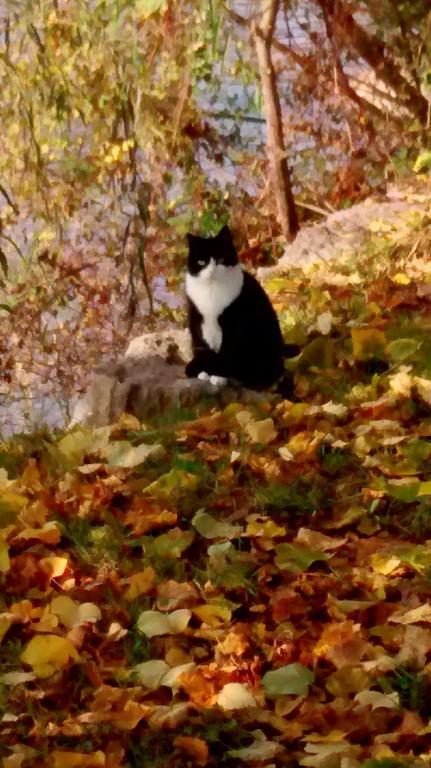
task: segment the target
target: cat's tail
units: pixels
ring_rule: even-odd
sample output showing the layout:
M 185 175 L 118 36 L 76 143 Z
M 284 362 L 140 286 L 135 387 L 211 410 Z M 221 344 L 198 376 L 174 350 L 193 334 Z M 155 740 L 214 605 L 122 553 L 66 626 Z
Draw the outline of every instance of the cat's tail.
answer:
M 289 358 L 295 357 L 301 352 L 301 348 L 298 344 L 293 344 L 285 343 L 283 346 L 283 356 Z
M 296 400 L 294 392 L 295 383 L 294 380 L 294 375 L 291 371 L 284 370 L 283 374 L 277 383 L 276 390 L 283 398 L 295 401 Z M 292 358 L 297 356 L 301 352 L 301 348 L 299 345 L 286 343 L 283 346 L 283 356 L 286 358 Z
M 283 399 L 287 399 L 292 401 L 296 401 L 295 392 L 294 394 L 295 385 L 294 376 L 292 372 L 285 371 L 282 377 L 278 381 L 276 385 L 276 391 Z

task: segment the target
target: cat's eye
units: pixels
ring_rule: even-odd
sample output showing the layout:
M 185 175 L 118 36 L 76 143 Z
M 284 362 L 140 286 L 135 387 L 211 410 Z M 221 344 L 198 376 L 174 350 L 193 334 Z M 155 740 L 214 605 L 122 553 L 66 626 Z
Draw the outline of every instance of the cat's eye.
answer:
M 205 266 L 206 262 L 203 260 L 198 260 L 197 263 L 200 266 Z

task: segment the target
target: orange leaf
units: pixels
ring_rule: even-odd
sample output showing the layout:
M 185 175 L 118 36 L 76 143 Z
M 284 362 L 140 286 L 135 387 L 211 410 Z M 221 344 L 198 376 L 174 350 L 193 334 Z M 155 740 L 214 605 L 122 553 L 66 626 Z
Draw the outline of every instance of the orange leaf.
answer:
M 134 574 L 125 581 L 129 585 L 124 594 L 125 599 L 128 601 L 132 601 L 140 595 L 147 594 L 153 589 L 156 578 L 155 570 L 150 565 L 141 572 Z
M 352 621 L 345 621 L 328 625 L 324 629 L 320 638 L 313 651 L 314 656 L 320 657 L 324 657 L 330 661 L 339 669 L 344 666 L 357 664 L 362 658 L 370 645 L 361 637 L 360 630 L 360 625 L 356 624 Z
M 135 498 L 132 502 L 131 506 L 125 517 L 125 524 L 132 528 L 134 534 L 138 536 L 142 535 L 151 530 L 163 527 L 175 525 L 177 521 L 177 513 L 157 503 Z
M 60 751 L 56 750 L 51 753 L 51 757 L 53 760 L 53 768 L 95 768 L 99 766 L 103 767 L 106 765 L 104 753 L 100 751 L 89 753 L 81 753 L 69 751 Z
M 202 670 L 198 669 L 186 674 L 181 675 L 179 679 L 179 683 L 189 696 L 194 703 L 205 708 L 210 708 L 214 705 L 218 691 L 221 685 L 216 684 L 216 682 L 203 674 Z
M 54 520 L 46 523 L 40 528 L 28 528 L 19 533 L 15 538 L 15 540 L 28 540 L 35 539 L 43 542 L 47 544 L 55 544 L 59 543 L 61 536 L 60 528 Z
M 190 756 L 196 761 L 198 765 L 206 765 L 208 761 L 209 755 L 208 747 L 205 741 L 199 738 L 179 735 L 175 738 L 173 744 L 178 748 Z

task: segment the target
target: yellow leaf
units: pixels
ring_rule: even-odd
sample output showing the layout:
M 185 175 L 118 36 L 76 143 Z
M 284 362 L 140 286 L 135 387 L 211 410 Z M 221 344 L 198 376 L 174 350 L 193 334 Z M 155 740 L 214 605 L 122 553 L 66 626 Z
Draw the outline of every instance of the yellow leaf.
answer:
M 265 445 L 274 440 L 277 435 L 272 418 L 257 421 L 251 420 L 245 425 L 245 431 L 251 440 L 253 442 Z
M 277 524 L 276 522 L 268 518 L 263 519 L 256 516 L 253 516 L 248 523 L 246 531 L 246 535 L 249 536 L 272 538 L 286 535 L 286 528 Z
M 43 678 L 48 677 L 68 664 L 70 660 L 75 661 L 79 661 L 80 657 L 75 647 L 69 639 L 54 635 L 37 635 L 30 640 L 20 657 L 23 663 L 28 664 L 38 676 Z
M 307 741 L 314 743 L 329 743 L 338 742 L 346 736 L 348 732 L 342 731 L 338 729 L 335 729 L 324 735 L 317 733 L 311 733 L 307 735 Z
M 69 751 L 64 751 L 54 750 L 51 754 L 53 768 L 98 768 L 99 766 L 103 768 L 106 764 L 106 761 L 104 753 L 100 751 L 89 753 L 81 753 Z
M 411 281 L 409 277 L 404 273 L 396 273 L 391 279 L 392 282 L 399 285 L 409 285 Z
M 5 616 L 0 616 L 0 643 L 8 630 L 12 623 L 10 619 Z
M 427 379 L 420 377 L 414 377 L 413 381 L 417 391 L 419 395 L 427 404 L 431 404 L 431 381 Z
M 354 360 L 363 361 L 368 359 L 376 354 L 381 354 L 386 345 L 386 338 L 383 332 L 374 328 L 351 328 L 351 334 Z
M 0 488 L 0 529 L 8 525 L 14 521 L 21 510 L 27 505 L 28 501 L 27 497 L 4 488 Z
M 398 569 L 401 565 L 401 561 L 398 557 L 393 554 L 381 553 L 377 552 L 372 555 L 371 560 L 372 566 L 375 571 L 384 575 L 389 575 Z
M 0 572 L 5 573 L 9 570 L 10 566 L 10 561 L 9 557 L 8 546 L 5 540 L 0 536 Z
M 201 619 L 201 621 L 210 626 L 214 627 L 219 626 L 224 623 L 230 622 L 231 618 L 231 609 L 227 608 L 226 606 L 214 604 L 208 604 L 199 606 L 193 609 L 193 613 Z
M 143 594 L 146 594 L 152 590 L 155 584 L 156 576 L 154 569 L 150 566 L 148 566 L 141 572 L 135 574 L 128 578 L 127 581 L 129 585 L 124 594 L 125 599 L 128 601 L 132 601 L 139 596 Z
M 175 468 L 162 475 L 156 480 L 146 487 L 143 492 L 154 496 L 157 498 L 168 499 L 182 491 L 195 490 L 199 481 L 197 475 L 181 470 Z
M 50 556 L 41 559 L 39 564 L 47 566 L 51 573 L 51 578 L 56 578 L 63 575 L 67 567 L 68 563 L 67 558 L 63 557 L 54 556 Z
M 420 482 L 419 490 L 417 494 L 417 496 L 424 496 L 431 495 L 431 481 Z
M 50 608 L 52 613 L 58 617 L 65 627 L 71 629 L 82 625 L 86 623 L 96 623 L 101 617 L 101 612 L 99 607 L 95 604 L 90 602 L 79 604 L 66 595 L 62 595 L 52 600 Z
M 431 623 L 431 605 L 427 604 L 424 604 L 416 608 L 410 610 L 406 612 L 398 611 L 391 615 L 387 620 L 391 623 L 397 623 L 406 625 L 409 624 L 415 624 L 421 622 Z
M 349 694 L 361 691 L 369 685 L 369 677 L 365 671 L 360 667 L 355 667 L 347 666 L 330 674 L 326 680 L 325 685 L 328 691 L 334 696 L 348 698 Z
M 313 432 L 306 432 L 308 431 L 299 432 L 292 437 L 287 444 L 286 449 L 294 456 L 301 454 L 314 455 L 315 451 L 323 436 L 321 432 L 316 430 Z

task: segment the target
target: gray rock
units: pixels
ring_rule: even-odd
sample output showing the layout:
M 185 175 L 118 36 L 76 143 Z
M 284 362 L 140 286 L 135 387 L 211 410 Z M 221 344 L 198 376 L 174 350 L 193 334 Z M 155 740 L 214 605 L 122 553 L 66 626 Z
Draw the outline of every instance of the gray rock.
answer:
M 313 262 L 328 261 L 346 253 L 351 253 L 359 250 L 366 239 L 370 237 L 369 227 L 372 221 L 381 219 L 386 224 L 395 224 L 403 217 L 407 217 L 414 212 L 426 209 L 427 205 L 423 199 L 414 201 L 410 200 L 398 199 L 391 193 L 391 199 L 380 201 L 370 198 L 347 209 L 336 211 L 330 214 L 321 222 L 303 227 L 292 244 L 287 247 L 283 255 L 275 266 L 258 269 L 258 277 L 264 278 L 282 272 L 287 268 L 293 266 L 302 267 Z
M 191 351 L 188 331 L 174 329 L 170 331 L 148 333 L 134 339 L 130 343 L 123 358 L 117 362 L 100 366 L 92 375 L 86 392 L 76 405 L 69 425 L 100 426 L 115 423 L 123 412 L 132 414 L 143 421 L 175 405 L 191 406 L 204 396 L 213 396 L 221 406 L 240 399 L 244 404 L 268 399 L 268 394 L 231 386 L 218 388 L 210 383 L 185 377 L 184 362 L 190 358 Z M 161 354 L 154 354 L 156 348 Z

